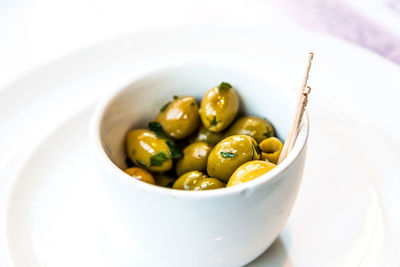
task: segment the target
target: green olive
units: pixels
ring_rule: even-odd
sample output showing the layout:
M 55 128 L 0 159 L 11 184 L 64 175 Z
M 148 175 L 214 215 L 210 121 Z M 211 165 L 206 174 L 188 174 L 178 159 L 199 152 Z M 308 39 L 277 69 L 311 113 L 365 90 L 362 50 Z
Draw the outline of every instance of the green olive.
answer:
M 204 173 L 197 171 L 190 171 L 179 177 L 175 182 L 172 188 L 174 189 L 189 190 L 191 186 L 195 184 L 198 181 L 204 178 L 208 178 L 207 177 Z
M 221 132 L 212 132 L 202 125 L 199 129 L 197 133 L 194 138 L 194 142 L 205 142 L 213 146 L 215 145 L 224 138 L 224 134 Z
M 198 105 L 196 101 L 193 97 L 189 96 L 180 97 L 167 104 L 160 111 L 155 120 L 160 123 L 165 133 L 172 138 L 177 139 L 182 139 L 192 134 L 199 127 L 200 121 L 199 110 Z
M 142 129 L 138 129 L 128 132 L 126 138 L 126 151 L 130 159 L 137 165 L 145 168 L 152 171 L 157 172 L 164 172 L 170 170 L 172 167 L 172 160 L 171 153 L 169 147 L 166 143 L 166 140 L 158 137 L 152 132 L 148 130 Z
M 262 152 L 260 157 L 264 160 L 267 160 L 272 163 L 277 164 L 279 158 L 282 150 L 283 146 L 282 142 L 279 139 L 275 137 L 271 137 L 271 138 L 264 139 L 260 144 L 260 148 Z
M 203 190 L 209 190 L 213 189 L 224 188 L 225 186 L 225 184 L 219 180 L 215 178 L 203 178 L 196 183 L 190 187 L 190 190 L 196 191 Z
M 235 118 L 238 112 L 239 106 L 239 97 L 236 91 L 232 86 L 227 83 L 221 83 L 219 86 L 211 89 L 205 94 L 202 100 L 200 108 L 200 114 L 203 125 L 211 132 L 220 132 L 229 126 Z
M 259 160 L 255 160 L 246 163 L 240 166 L 232 175 L 229 180 L 227 184 L 227 187 L 233 186 L 239 184 L 247 182 L 256 178 L 263 175 L 273 169 L 276 165 L 272 163 L 265 161 Z
M 155 182 L 153 176 L 147 171 L 141 168 L 136 167 L 133 167 L 126 169 L 124 172 L 136 179 L 150 184 L 155 184 Z
M 155 184 L 159 186 L 166 187 L 167 187 L 171 188 L 174 183 L 177 180 L 173 176 L 161 173 L 159 173 L 155 175 Z
M 245 135 L 234 135 L 226 138 L 221 141 L 214 147 L 209 156 L 207 164 L 207 171 L 210 177 L 214 177 L 226 182 L 231 176 L 234 171 L 240 166 L 246 162 L 253 160 L 258 160 L 260 157 L 257 147 L 257 143 L 251 136 Z
M 185 173 L 191 171 L 195 170 L 200 171 L 205 171 L 206 169 L 207 160 L 212 148 L 211 149 L 210 145 L 204 142 L 195 142 L 186 147 L 183 151 L 184 157 L 177 162 L 176 168 L 176 172 L 178 176 L 180 176 Z
M 258 143 L 267 138 L 275 136 L 274 130 L 271 124 L 266 120 L 259 117 L 253 116 L 247 116 L 238 119 L 229 129 L 226 136 L 241 134 L 249 135 L 253 137 L 256 141 Z

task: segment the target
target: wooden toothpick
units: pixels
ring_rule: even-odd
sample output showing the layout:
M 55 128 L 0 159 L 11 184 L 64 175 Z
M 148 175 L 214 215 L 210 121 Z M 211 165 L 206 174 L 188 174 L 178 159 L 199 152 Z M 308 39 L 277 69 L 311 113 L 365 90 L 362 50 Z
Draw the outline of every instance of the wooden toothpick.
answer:
M 306 66 L 305 76 L 302 84 L 301 89 L 297 103 L 295 114 L 291 127 L 278 160 L 278 165 L 287 157 L 289 153 L 292 149 L 296 141 L 299 132 L 300 126 L 308 101 L 308 95 L 310 94 L 311 88 L 307 84 L 312 60 L 314 55 L 311 51 L 309 54 L 307 68 Z

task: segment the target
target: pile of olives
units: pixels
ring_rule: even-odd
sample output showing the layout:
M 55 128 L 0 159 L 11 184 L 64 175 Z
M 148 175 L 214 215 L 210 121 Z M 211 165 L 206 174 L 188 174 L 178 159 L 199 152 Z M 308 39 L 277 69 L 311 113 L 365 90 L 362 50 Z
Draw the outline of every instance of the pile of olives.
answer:
M 266 173 L 275 167 L 283 146 L 281 141 L 275 137 L 275 131 L 271 124 L 265 119 L 254 116 L 244 116 L 236 119 L 239 109 L 239 96 L 237 92 L 230 84 L 223 82 L 218 86 L 211 89 L 204 95 L 200 107 L 193 96 L 174 97 L 171 101 L 162 106 L 154 121 L 148 124 L 148 129 L 135 129 L 128 132 L 126 136 L 126 151 L 128 168 L 124 171 L 132 177 L 147 183 L 170 188 L 184 190 L 207 190 L 233 186 L 256 178 Z

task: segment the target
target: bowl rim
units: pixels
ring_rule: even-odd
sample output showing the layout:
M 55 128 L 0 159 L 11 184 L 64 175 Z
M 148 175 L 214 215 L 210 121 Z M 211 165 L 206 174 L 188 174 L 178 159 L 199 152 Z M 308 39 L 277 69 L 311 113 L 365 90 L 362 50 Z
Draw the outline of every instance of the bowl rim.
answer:
M 137 187 L 139 189 L 157 194 L 166 195 L 173 198 L 200 199 L 206 198 L 219 197 L 241 193 L 247 190 L 257 187 L 262 184 L 271 182 L 276 179 L 296 161 L 305 149 L 308 141 L 309 131 L 309 117 L 306 109 L 297 140 L 289 156 L 273 169 L 265 174 L 248 182 L 229 187 L 211 190 L 198 191 L 178 190 L 150 184 L 131 178 L 113 162 L 107 155 L 102 144 L 100 127 L 102 120 L 112 101 L 134 84 L 139 81 L 150 77 L 159 73 L 190 67 L 209 67 L 225 69 L 232 71 L 242 72 L 250 76 L 253 76 L 265 81 L 285 92 L 289 92 L 293 97 L 294 93 L 287 90 L 281 83 L 277 84 L 275 80 L 269 80 L 253 72 L 244 70 L 240 68 L 207 62 L 197 61 L 182 61 L 178 63 L 166 64 L 148 69 L 144 71 L 139 71 L 135 73 L 129 82 L 112 90 L 103 96 L 98 103 L 90 120 L 89 127 L 89 137 L 92 149 L 98 162 L 107 169 L 113 178 L 118 179 L 129 186 Z

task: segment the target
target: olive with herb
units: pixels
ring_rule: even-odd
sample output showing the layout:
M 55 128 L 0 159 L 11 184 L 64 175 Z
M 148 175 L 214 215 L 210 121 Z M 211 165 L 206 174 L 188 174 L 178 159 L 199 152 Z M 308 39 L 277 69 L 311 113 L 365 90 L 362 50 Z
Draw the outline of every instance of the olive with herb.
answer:
M 265 119 L 259 117 L 253 116 L 246 116 L 240 118 L 231 126 L 227 132 L 227 136 L 241 134 L 252 136 L 256 141 L 258 143 L 267 138 L 275 136 L 274 130 L 271 124 Z
M 209 131 L 214 132 L 220 132 L 227 128 L 231 124 L 235 118 L 238 112 L 239 108 L 239 97 L 236 91 L 230 84 L 223 82 L 217 87 L 210 89 L 204 96 L 201 102 L 200 111 L 201 120 L 203 124 Z
M 206 166 L 208 157 L 212 149 L 210 145 L 204 142 L 196 142 L 187 146 L 183 151 L 183 158 L 178 161 L 176 167 L 176 172 L 178 176 L 190 171 L 196 170 L 198 171 L 202 171 L 206 170 Z
M 202 125 L 199 129 L 197 133 L 194 138 L 194 142 L 205 142 L 213 146 L 215 145 L 224 138 L 224 134 L 221 132 L 212 132 Z
M 173 185 L 172 189 L 189 190 L 191 186 L 192 186 L 200 180 L 204 178 L 207 178 L 207 175 L 199 171 L 191 171 L 184 174 L 177 179 Z
M 169 102 L 162 107 L 155 120 L 160 123 L 165 133 L 170 137 L 176 139 L 182 139 L 194 133 L 199 126 L 200 122 L 199 109 L 198 105 L 196 101 L 193 97 L 189 96 L 185 96 L 183 97 L 179 97 L 170 102 Z
M 152 175 L 147 171 L 141 168 L 137 167 L 133 167 L 126 169 L 124 172 L 136 179 L 150 184 L 155 184 L 155 181 Z
M 258 160 L 253 160 L 255 161 L 250 161 L 240 166 L 232 175 L 229 180 L 227 184 L 227 187 L 233 186 L 250 181 L 258 177 L 263 175 L 273 169 L 276 165 L 272 163 L 266 161 Z
M 240 166 L 246 162 L 260 159 L 260 154 L 258 150 L 256 141 L 251 136 L 245 135 L 234 135 L 226 138 L 219 142 L 213 149 L 210 154 L 208 158 L 207 165 L 207 171 L 210 177 L 214 177 L 226 182 L 228 181 L 234 171 Z
M 164 172 L 170 170 L 172 167 L 172 158 L 170 148 L 167 142 L 168 140 L 157 136 L 154 132 L 148 130 L 142 129 L 138 129 L 129 131 L 126 137 L 126 151 L 130 159 L 137 165 L 145 168 L 151 171 L 158 172 Z
M 215 178 L 205 178 L 201 179 L 193 185 L 191 186 L 189 190 L 195 191 L 206 190 L 210 190 L 214 189 L 223 188 L 225 187 L 225 184 L 219 180 Z

